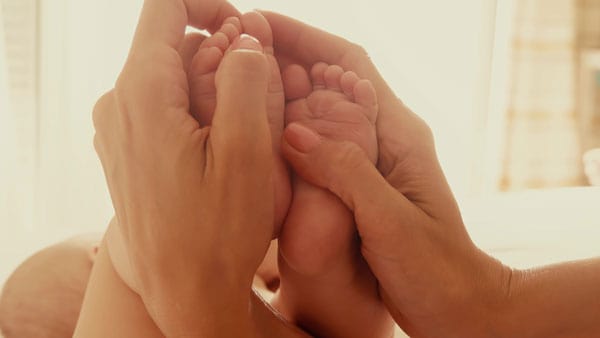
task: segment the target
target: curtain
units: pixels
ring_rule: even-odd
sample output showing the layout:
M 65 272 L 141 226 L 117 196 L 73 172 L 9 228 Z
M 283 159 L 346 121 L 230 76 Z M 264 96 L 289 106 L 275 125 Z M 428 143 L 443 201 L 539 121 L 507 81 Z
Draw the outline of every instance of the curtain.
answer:
M 581 66 L 580 79 L 581 91 L 579 109 L 580 107 L 580 120 L 582 147 L 584 152 L 588 153 L 588 158 L 593 157 L 596 161 L 599 157 L 600 150 L 593 150 L 600 148 L 600 0 L 581 0 L 578 2 L 579 24 L 579 44 L 581 56 Z
M 580 49 L 580 17 L 584 7 L 592 3 L 596 5 L 599 1 L 555 0 L 516 0 L 512 53 L 512 68 L 507 119 L 507 128 L 506 147 L 501 184 L 501 190 L 515 190 L 580 185 L 585 183 L 582 165 L 582 147 L 580 117 L 577 109 L 578 71 L 578 61 Z
M 6 59 L 5 37 L 4 30 L 4 26 L 2 5 L 0 2 L 0 114 L 1 118 L 8 114 L 8 75 L 7 76 L 8 69 Z
M 11 110 L 11 106 L 9 101 L 8 82 L 8 67 L 6 53 L 6 40 L 4 32 L 3 7 L 0 2 L 0 157 L 0 212 L 4 214 L 9 211 L 10 199 L 8 186 L 12 180 L 14 174 L 12 164 L 14 160 L 15 130 L 14 116 Z
M 0 230 L 4 227 L 16 229 L 24 228 L 32 224 L 34 201 L 34 191 L 37 138 L 37 36 L 38 32 L 37 17 L 37 0 L 0 0 L 0 147 L 0 201 Z

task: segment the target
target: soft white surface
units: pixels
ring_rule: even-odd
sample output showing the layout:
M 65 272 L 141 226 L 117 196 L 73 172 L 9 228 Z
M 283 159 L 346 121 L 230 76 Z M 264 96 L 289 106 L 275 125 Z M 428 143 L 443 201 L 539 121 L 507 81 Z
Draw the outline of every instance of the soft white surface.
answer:
M 476 243 L 484 250 L 511 266 L 523 268 L 569 260 L 600 256 L 600 188 L 576 188 L 545 191 L 536 191 L 507 194 L 463 203 L 463 215 L 468 229 Z

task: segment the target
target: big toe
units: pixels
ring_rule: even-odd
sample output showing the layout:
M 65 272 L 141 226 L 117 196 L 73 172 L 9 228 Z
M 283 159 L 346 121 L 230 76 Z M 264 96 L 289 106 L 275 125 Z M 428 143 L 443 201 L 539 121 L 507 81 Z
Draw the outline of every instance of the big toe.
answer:
M 241 21 L 245 33 L 250 35 L 256 38 L 261 42 L 266 53 L 273 53 L 273 36 L 271 28 L 268 22 L 264 16 L 258 12 L 250 12 L 242 15 Z
M 267 99 L 267 116 L 271 130 L 272 144 L 274 156 L 274 181 L 276 182 L 275 229 L 275 236 L 279 231 L 279 227 L 286 216 L 291 198 L 291 191 L 287 166 L 280 153 L 281 149 L 281 138 L 283 133 L 285 101 L 284 87 L 278 61 L 274 56 L 273 35 L 270 24 L 264 16 L 258 12 L 250 12 L 242 16 L 241 19 L 244 33 L 252 36 L 258 39 L 261 43 L 269 65 L 270 78 L 269 83 Z
M 312 84 L 310 80 L 309 75 L 305 69 L 301 66 L 296 64 L 292 64 L 285 69 L 282 74 L 285 91 L 286 100 L 291 101 L 307 97 L 312 91 Z

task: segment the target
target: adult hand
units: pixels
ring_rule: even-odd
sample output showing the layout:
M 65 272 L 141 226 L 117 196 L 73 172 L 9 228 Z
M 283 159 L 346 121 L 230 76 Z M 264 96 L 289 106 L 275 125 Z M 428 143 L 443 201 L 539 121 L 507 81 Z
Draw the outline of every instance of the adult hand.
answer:
M 124 243 L 136 287 L 154 321 L 166 336 L 235 336 L 240 332 L 249 332 L 252 324 L 248 314 L 253 276 L 266 252 L 273 230 L 272 152 L 270 131 L 266 114 L 266 98 L 269 68 L 261 46 L 249 39 L 239 41 L 234 51 L 225 56 L 216 77 L 217 93 L 217 108 L 210 127 L 201 126 L 191 115 L 188 82 L 185 68 L 188 61 L 177 52 L 183 44 L 186 24 L 214 30 L 226 17 L 239 14 L 229 3 L 216 0 L 146 0 L 128 59 L 114 90 L 100 99 L 94 111 L 94 121 L 96 129 L 95 145 L 104 169 L 116 214 L 118 229 Z
M 491 334 L 494 326 L 491 315 L 502 302 L 509 287 L 512 271 L 476 248 L 465 230 L 459 210 L 437 160 L 432 133 L 426 124 L 402 104 L 377 71 L 364 49 L 352 43 L 278 14 L 264 12 L 274 31 L 275 50 L 282 64 L 296 63 L 307 67 L 320 61 L 338 65 L 372 81 L 377 91 L 380 108 L 377 124 L 380 154 L 377 168 L 373 166 L 361 149 L 352 143 L 321 140 L 314 132 L 295 124 L 289 125 L 284 133 L 283 153 L 297 173 L 312 183 L 330 190 L 341 198 L 354 213 L 362 243 L 361 252 L 379 281 L 382 298 L 401 327 L 414 337 L 476 337 Z

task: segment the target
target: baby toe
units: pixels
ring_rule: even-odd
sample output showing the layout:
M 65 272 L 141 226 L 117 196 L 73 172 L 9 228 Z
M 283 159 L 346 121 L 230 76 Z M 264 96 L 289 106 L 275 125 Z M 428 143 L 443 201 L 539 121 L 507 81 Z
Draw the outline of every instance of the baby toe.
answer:
M 284 87 L 285 96 L 287 101 L 295 100 L 307 97 L 311 93 L 312 89 L 310 80 L 309 75 L 305 69 L 301 66 L 296 64 L 292 64 L 285 69 L 282 74 Z
M 241 34 L 242 30 L 242 24 L 239 18 L 237 17 L 230 17 L 225 20 L 224 20 L 223 24 L 230 24 L 234 26 L 239 34 Z
M 328 89 L 336 90 L 337 91 L 341 91 L 341 85 L 340 81 L 342 76 L 344 73 L 344 71 L 340 66 L 336 65 L 332 65 L 327 68 L 327 69 L 324 74 L 325 82 Z
M 356 103 L 364 107 L 367 111 L 367 116 L 370 121 L 374 123 L 376 119 L 378 110 L 378 103 L 375 89 L 372 83 L 369 80 L 363 79 L 357 82 L 354 87 L 353 93 L 354 97 Z
M 354 96 L 354 88 L 356 84 L 360 79 L 357 74 L 351 71 L 348 71 L 343 74 L 340 81 L 342 90 L 344 94 L 351 98 L 355 97 Z
M 260 41 L 263 47 L 267 53 L 272 53 L 273 40 L 273 36 L 271 28 L 268 22 L 264 16 L 258 12 L 250 12 L 243 15 L 241 20 L 244 32 L 245 33 L 254 37 Z
M 228 39 L 230 43 L 236 39 L 240 34 L 240 32 L 235 25 L 230 23 L 225 23 L 220 30 Z
M 217 47 L 218 48 L 223 52 L 224 52 L 229 48 L 230 42 L 229 38 L 228 37 L 224 32 L 220 31 L 219 31 L 214 34 L 205 40 L 200 47 L 200 49 L 205 48 Z
M 207 73 L 216 71 L 217 68 L 223 56 L 222 50 L 218 47 L 212 46 L 214 47 L 203 47 L 198 50 L 193 59 L 190 69 L 190 74 L 198 76 L 203 75 Z
M 323 62 L 320 62 L 312 66 L 311 73 L 311 79 L 313 84 L 313 88 L 316 89 L 324 89 L 326 86 L 325 77 L 325 73 L 329 66 L 329 65 Z

